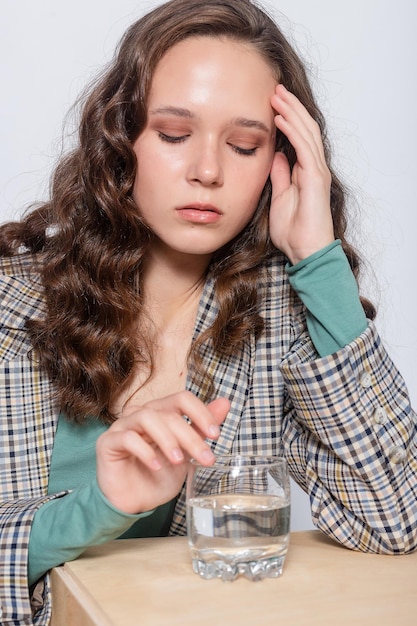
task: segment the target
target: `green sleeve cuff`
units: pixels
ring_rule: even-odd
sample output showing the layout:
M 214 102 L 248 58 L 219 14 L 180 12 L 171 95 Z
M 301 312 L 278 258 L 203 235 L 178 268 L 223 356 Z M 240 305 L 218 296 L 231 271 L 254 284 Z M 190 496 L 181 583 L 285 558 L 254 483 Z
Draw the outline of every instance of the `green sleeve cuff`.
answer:
M 335 249 L 339 248 L 343 251 L 341 244 L 341 240 L 337 239 L 332 242 L 323 248 L 317 251 L 311 255 L 294 265 L 288 262 L 286 266 L 286 270 L 289 276 L 294 276 L 300 273 L 300 270 L 322 258 L 324 256 L 329 252 Z
M 86 483 L 60 498 L 50 500 L 43 504 L 35 514 L 30 536 L 29 549 L 28 570 L 29 586 L 37 581 L 46 571 L 64 562 L 77 558 L 87 547 L 100 544 L 118 537 L 131 527 L 134 522 L 143 517 L 150 515 L 152 511 L 135 515 L 125 514 L 114 507 L 103 494 L 95 480 Z
M 304 304 L 307 311 L 306 315 L 307 327 L 312 341 L 318 353 L 322 357 L 330 355 L 344 347 L 359 336 L 367 328 L 367 320 L 360 301 L 358 287 L 339 239 L 324 248 L 293 266 L 287 264 L 286 269 L 290 283 Z

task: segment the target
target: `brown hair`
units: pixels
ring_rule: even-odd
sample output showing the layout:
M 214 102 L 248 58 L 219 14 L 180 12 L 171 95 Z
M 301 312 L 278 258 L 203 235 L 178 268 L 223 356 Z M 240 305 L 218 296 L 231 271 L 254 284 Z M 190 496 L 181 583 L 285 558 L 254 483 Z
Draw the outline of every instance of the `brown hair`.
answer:
M 329 167 L 330 157 L 324 120 L 317 106 L 302 62 L 272 19 L 262 10 L 248 0 L 172 0 L 143 16 L 127 30 L 110 65 L 94 83 L 85 97 L 79 128 L 78 146 L 60 161 L 52 178 L 50 200 L 33 210 L 21 222 L 5 224 L 0 230 L 0 254 L 15 255 L 22 245 L 31 253 L 39 254 L 48 312 L 44 320 L 29 323 L 28 328 L 41 365 L 55 385 L 62 410 L 72 419 L 80 421 L 87 415 L 95 415 L 108 422 L 114 419 L 108 407 L 142 357 L 151 368 L 151 350 L 146 350 L 147 341 L 137 328 L 138 313 L 141 309 L 141 266 L 153 236 L 139 215 L 131 195 L 137 166 L 132 146 L 145 124 L 147 98 L 153 74 L 159 61 L 170 47 L 190 36 L 225 36 L 252 44 L 275 72 L 276 78 L 298 97 L 320 126 Z M 209 339 L 219 355 L 234 350 L 249 333 L 259 334 L 264 326 L 258 312 L 257 281 L 260 267 L 274 251 L 268 235 L 268 216 L 271 188 L 269 180 L 263 191 L 254 217 L 241 234 L 215 255 L 209 271 L 215 280 L 219 313 L 213 326 L 191 347 L 189 366 L 198 377 L 199 349 Z M 333 172 L 331 202 L 336 237 L 340 238 L 355 275 L 359 269 L 359 257 L 345 239 L 345 191 Z M 278 132 L 276 149 L 285 152 L 292 166 L 295 161 L 294 150 L 285 137 Z M 364 307 L 369 317 L 374 315 L 373 307 L 364 300 Z

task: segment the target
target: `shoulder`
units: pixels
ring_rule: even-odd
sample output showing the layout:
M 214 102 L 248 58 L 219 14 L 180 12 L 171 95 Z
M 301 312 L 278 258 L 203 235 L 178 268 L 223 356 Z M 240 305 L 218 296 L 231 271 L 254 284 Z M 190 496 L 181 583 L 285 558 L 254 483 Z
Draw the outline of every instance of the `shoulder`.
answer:
M 45 305 L 40 271 L 41 267 L 41 262 L 39 258 L 33 255 L 25 253 L 10 257 L 0 257 L 0 325 L 12 328 L 23 328 L 28 320 L 42 317 L 45 310 Z

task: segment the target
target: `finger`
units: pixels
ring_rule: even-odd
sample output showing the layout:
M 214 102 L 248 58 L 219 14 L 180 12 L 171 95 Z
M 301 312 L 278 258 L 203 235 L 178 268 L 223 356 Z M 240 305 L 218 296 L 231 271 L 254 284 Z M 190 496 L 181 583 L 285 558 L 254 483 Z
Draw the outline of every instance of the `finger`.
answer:
M 285 135 L 295 150 L 298 162 L 302 167 L 306 167 L 310 165 L 321 166 L 325 163 L 323 147 L 321 143 L 321 138 L 316 140 L 312 131 L 299 120 L 296 115 L 285 115 L 279 114 L 274 119 L 276 127 L 281 133 Z
M 207 407 L 214 418 L 216 422 L 216 424 L 221 425 L 228 413 L 230 409 L 230 401 L 225 398 L 218 398 L 207 405 Z M 220 429 L 218 429 L 218 433 L 215 437 L 213 434 L 207 435 L 203 432 L 194 424 L 190 423 L 192 427 L 203 439 L 207 438 L 213 440 L 217 439 L 217 438 L 220 433 Z
M 184 416 L 192 423 L 201 430 L 205 437 L 216 438 L 219 434 L 219 427 L 215 418 L 205 404 L 193 394 L 189 391 L 183 391 L 160 399 L 151 401 L 141 406 L 130 405 L 120 418 L 113 425 L 114 428 L 125 428 L 140 429 L 140 421 L 142 412 L 148 409 L 163 414 L 171 415 L 175 414 L 182 418 Z
M 130 430 L 114 431 L 110 429 L 97 439 L 96 449 L 98 458 L 105 458 L 108 462 L 119 461 L 130 456 L 134 457 L 140 461 L 151 470 L 159 470 L 162 466 L 158 458 L 155 448 L 143 439 L 137 432 Z
M 192 424 L 198 428 L 205 436 L 213 439 L 217 438 L 219 434 L 219 426 L 217 420 L 208 407 L 202 401 L 189 391 L 183 391 L 168 397 L 163 400 L 163 404 L 160 406 L 161 410 L 168 410 L 176 413 L 180 416 L 186 416 Z M 215 407 L 216 414 L 218 412 Z
M 312 156 L 319 161 L 325 161 L 324 149 L 320 129 L 316 121 L 313 119 L 304 106 L 293 94 L 289 92 L 280 84 L 271 100 L 272 105 L 278 113 L 275 119 L 275 123 L 278 129 L 285 134 L 296 150 L 298 158 L 307 156 L 309 150 Z
M 115 429 L 130 429 L 136 431 L 144 440 L 157 446 L 168 460 L 172 463 L 180 463 L 187 456 L 194 456 L 202 462 L 209 464 L 214 461 L 210 448 L 204 440 L 208 438 L 216 440 L 220 433 L 219 425 L 224 419 L 230 407 L 229 401 L 223 398 L 217 399 L 207 406 L 189 391 L 185 391 L 150 402 L 143 406 L 139 407 L 130 406 L 128 411 L 111 427 Z
M 211 414 L 214 418 L 217 424 L 221 424 L 226 417 L 230 409 L 231 405 L 230 401 L 226 398 L 220 397 L 209 403 L 207 407 Z
M 209 446 L 195 429 L 181 416 L 175 412 L 169 413 L 164 412 L 163 414 L 148 407 L 141 412 L 139 426 L 142 437 L 153 442 L 153 444 L 159 448 L 164 456 L 173 464 L 177 464 L 181 463 L 188 457 L 194 457 L 203 463 L 209 464 L 214 461 L 214 456 Z
M 278 152 L 275 153 L 271 169 L 270 176 L 272 185 L 273 195 L 281 196 L 291 185 L 291 173 L 289 163 L 287 157 L 282 153 Z
M 284 85 L 281 84 L 276 87 L 275 93 L 272 98 L 271 102 L 276 111 L 289 121 L 293 122 L 295 126 L 303 127 L 310 132 L 312 136 L 317 142 L 318 147 L 321 143 L 321 132 L 318 124 L 298 98 L 292 93 L 286 89 Z

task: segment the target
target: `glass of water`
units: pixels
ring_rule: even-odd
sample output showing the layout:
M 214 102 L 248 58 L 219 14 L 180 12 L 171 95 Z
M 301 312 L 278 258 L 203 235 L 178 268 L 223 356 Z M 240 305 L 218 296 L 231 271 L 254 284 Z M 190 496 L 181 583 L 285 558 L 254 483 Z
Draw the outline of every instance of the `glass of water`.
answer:
M 187 480 L 187 531 L 194 571 L 206 579 L 219 577 L 226 581 L 232 581 L 240 575 L 254 581 L 269 577 L 279 577 L 282 573 L 289 542 L 290 522 L 290 487 L 287 464 L 283 457 L 236 456 L 218 456 L 213 466 L 208 467 L 191 460 Z

